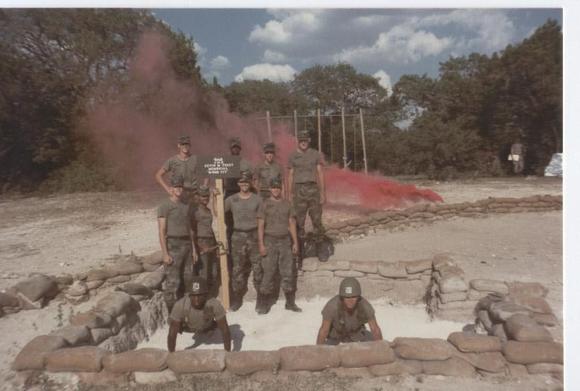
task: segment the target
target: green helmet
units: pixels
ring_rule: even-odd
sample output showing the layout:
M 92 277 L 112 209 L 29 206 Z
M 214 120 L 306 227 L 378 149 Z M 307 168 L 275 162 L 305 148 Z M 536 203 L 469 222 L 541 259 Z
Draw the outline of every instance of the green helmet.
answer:
M 275 176 L 277 177 L 272 178 L 270 182 L 270 188 L 281 188 L 282 186 L 282 181 L 280 177 L 279 176 Z
M 191 290 L 190 294 L 193 295 L 198 295 L 207 294 L 208 292 L 207 282 L 204 278 L 198 277 L 193 277 L 192 282 Z
M 199 187 L 198 194 L 201 197 L 206 197 L 210 195 L 210 190 L 207 186 L 203 185 Z
M 182 145 L 185 144 L 190 144 L 190 137 L 188 136 L 179 136 L 177 141 L 179 142 L 177 143 Z
M 361 296 L 361 288 L 360 284 L 356 278 L 352 277 L 347 277 L 343 279 L 340 285 L 339 292 L 340 297 L 344 297 L 348 298 Z
M 310 132 L 307 130 L 303 130 L 299 132 L 298 133 L 297 138 L 299 141 L 306 140 L 310 140 Z
M 270 142 L 263 145 L 263 149 L 264 153 L 275 153 L 276 148 L 275 144 Z

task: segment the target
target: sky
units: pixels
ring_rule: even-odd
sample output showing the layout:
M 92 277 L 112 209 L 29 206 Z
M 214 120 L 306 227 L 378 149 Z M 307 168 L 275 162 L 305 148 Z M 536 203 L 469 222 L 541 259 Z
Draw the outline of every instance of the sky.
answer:
M 360 72 L 375 76 L 383 87 L 390 89 L 403 74 L 426 74 L 437 77 L 439 65 L 451 56 L 463 56 L 474 52 L 489 54 L 504 49 L 507 45 L 521 42 L 550 18 L 562 25 L 562 10 L 558 8 L 478 9 L 471 8 L 453 9 L 318 9 L 153 9 L 154 14 L 177 31 L 181 31 L 194 39 L 203 76 L 210 81 L 215 75 L 222 86 L 235 81 L 268 79 L 274 81 L 291 81 L 296 73 L 317 64 L 350 63 Z

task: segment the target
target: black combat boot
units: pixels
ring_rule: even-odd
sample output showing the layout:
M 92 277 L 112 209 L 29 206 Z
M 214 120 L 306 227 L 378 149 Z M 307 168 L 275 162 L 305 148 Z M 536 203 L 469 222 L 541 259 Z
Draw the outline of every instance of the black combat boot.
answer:
M 302 309 L 297 306 L 295 302 L 295 292 L 285 292 L 286 301 L 285 308 L 287 310 L 289 310 L 295 312 L 302 312 Z
M 268 297 L 262 294 L 258 294 L 257 296 L 256 303 L 256 312 L 261 315 L 269 313 L 270 307 L 268 304 Z

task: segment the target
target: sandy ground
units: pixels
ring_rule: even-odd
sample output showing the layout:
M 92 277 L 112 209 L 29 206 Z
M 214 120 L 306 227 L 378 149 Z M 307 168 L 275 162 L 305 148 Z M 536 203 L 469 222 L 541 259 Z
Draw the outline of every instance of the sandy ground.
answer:
M 165 196 L 160 193 L 101 193 L 46 197 L 0 199 L 0 288 L 4 289 L 27 277 L 31 271 L 52 274 L 77 273 L 110 262 L 118 253 L 143 255 L 158 249 L 155 207 Z M 539 281 L 550 289 L 548 299 L 558 317 L 562 321 L 562 212 L 546 212 L 495 216 L 478 219 L 457 218 L 428 225 L 411 227 L 395 232 L 382 231 L 365 238 L 337 244 L 335 257 L 342 259 L 362 259 L 391 261 L 419 259 L 443 252 L 449 253 L 465 271 L 467 278 L 485 277 L 504 280 Z M 501 388 L 511 390 L 558 389 L 560 383 L 547 376 L 537 376 L 525 381 L 500 380 L 493 378 L 465 380 L 447 379 L 439 377 L 421 377 L 417 379 L 401 379 L 383 384 L 373 380 L 341 380 L 337 382 L 317 375 L 301 389 L 393 389 L 460 390 L 470 388 L 476 391 Z M 2 388 L 10 389 L 10 383 L 16 376 L 8 366 L 21 347 L 36 335 L 48 333 L 66 321 L 72 312 L 80 312 L 84 306 L 72 306 L 54 301 L 45 309 L 38 311 L 24 311 L 0 319 L 0 379 L 4 380 Z M 492 179 L 457 182 L 416 182 L 418 186 L 436 191 L 449 203 L 473 201 L 491 196 L 502 197 L 506 196 L 521 197 L 538 194 L 562 194 L 562 180 L 551 178 L 528 179 Z M 259 333 L 262 326 L 255 325 L 253 308 L 247 305 L 237 314 L 233 314 L 230 323 L 244 325 L 244 349 L 253 346 L 251 333 Z M 327 222 L 364 214 L 368 211 L 353 207 L 342 208 L 331 204 L 324 215 Z M 301 315 L 317 328 L 323 298 L 300 302 L 307 310 Z M 397 331 L 392 319 L 399 319 L 390 313 L 383 329 L 387 339 L 391 339 L 390 329 Z M 304 334 L 305 343 L 311 343 L 313 331 Z M 405 324 L 424 324 L 416 313 L 414 320 Z M 328 388 L 313 388 L 320 381 L 327 382 Z M 213 379 L 210 383 L 217 388 L 222 380 Z M 275 319 L 279 310 L 275 307 L 270 318 Z M 280 309 L 281 317 L 288 319 L 287 313 Z M 287 387 L 298 386 L 299 382 L 290 382 Z M 561 328 L 555 338 L 562 340 Z

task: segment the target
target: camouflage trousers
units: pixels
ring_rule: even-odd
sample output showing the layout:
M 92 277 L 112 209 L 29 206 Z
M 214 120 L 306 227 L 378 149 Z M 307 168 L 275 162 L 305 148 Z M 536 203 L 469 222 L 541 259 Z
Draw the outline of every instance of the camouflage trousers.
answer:
M 165 301 L 169 310 L 169 312 L 177 300 L 183 297 L 184 293 L 190 291 L 192 282 L 193 272 L 192 249 L 192 244 L 190 238 L 167 238 L 167 244 L 168 252 L 173 260 L 173 264 L 165 266 L 165 276 L 163 288 L 163 293 Z
M 313 231 L 316 236 L 322 236 L 324 233 L 324 228 L 322 224 L 322 206 L 320 203 L 320 192 L 317 183 L 300 183 L 295 184 L 293 196 L 293 204 L 296 214 L 296 219 L 298 235 L 301 240 L 303 240 L 305 236 L 305 224 L 307 212 L 310 217 L 313 227 Z
M 231 240 L 232 245 L 231 249 L 231 253 L 233 265 L 232 270 L 231 282 L 233 293 L 241 297 L 247 292 L 247 284 L 250 272 L 253 272 L 253 281 L 256 291 L 259 291 L 259 287 L 262 280 L 263 275 L 258 246 L 257 230 L 247 231 L 238 231 L 234 230 Z
M 294 292 L 296 285 L 296 270 L 291 245 L 291 240 L 287 235 L 283 237 L 277 237 L 266 234 L 264 240 L 267 251 L 267 255 L 262 258 L 263 279 L 260 285 L 260 292 L 265 295 L 273 294 L 276 286 L 277 275 L 279 274 L 281 278 L 280 285 L 283 291 L 286 293 Z
M 203 278 L 207 281 L 210 292 L 213 292 L 219 283 L 217 251 L 215 247 L 217 244 L 215 238 L 209 237 L 198 237 L 197 242 L 200 249 L 200 253 L 198 261 L 196 265 L 196 273 L 198 276 Z M 213 250 L 205 252 L 209 249 L 213 249 Z

